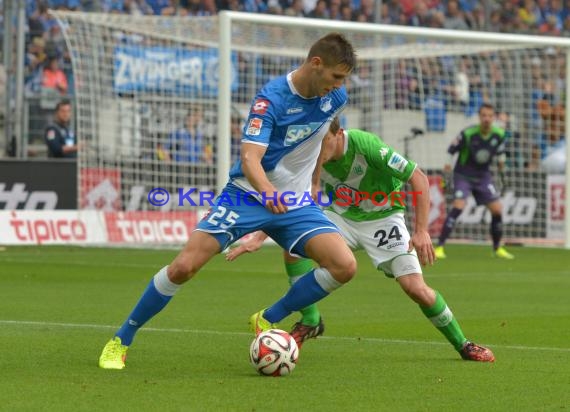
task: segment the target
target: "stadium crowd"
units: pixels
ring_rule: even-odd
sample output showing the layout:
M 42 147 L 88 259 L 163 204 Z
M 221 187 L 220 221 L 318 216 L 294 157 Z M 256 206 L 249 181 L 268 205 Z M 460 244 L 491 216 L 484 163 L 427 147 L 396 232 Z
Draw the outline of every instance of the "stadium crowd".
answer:
M 190 16 L 214 16 L 219 10 L 233 10 L 335 20 L 355 21 L 458 30 L 479 30 L 509 33 L 542 34 L 552 36 L 570 36 L 570 9 L 567 2 L 560 0 L 486 0 L 382 0 L 379 16 L 375 12 L 376 0 L 26 0 L 27 36 L 25 71 L 26 95 L 28 99 L 51 96 L 53 104 L 61 97 L 72 97 L 74 93 L 74 82 L 70 59 L 60 26 L 48 12 L 48 8 L 139 15 Z M 395 109 L 419 110 L 424 103 L 420 96 L 439 96 L 449 110 L 460 110 L 471 116 L 484 100 L 495 104 L 501 112 L 500 121 L 509 126 L 509 82 L 501 68 L 508 57 L 498 53 L 486 59 L 476 61 L 467 57 L 422 59 L 422 75 L 418 77 L 415 65 L 402 60 L 397 71 L 397 81 L 393 92 L 394 98 L 384 100 Z M 540 123 L 542 132 L 529 138 L 534 142 L 531 155 L 514 154 L 512 164 L 535 170 L 552 139 L 559 141 L 564 127 L 564 111 L 565 70 L 564 55 L 553 48 L 548 55 L 559 64 L 544 64 L 540 57 L 526 55 L 532 83 L 532 106 L 529 110 L 531 120 Z M 362 66 L 351 78 L 353 87 L 361 87 L 363 94 L 357 94 L 356 102 L 366 98 L 367 78 L 370 74 L 370 67 Z M 445 78 L 450 81 L 433 82 L 430 73 Z M 5 70 L 0 65 L 0 84 L 5 77 Z M 38 120 L 41 124 L 52 113 L 47 113 Z M 40 113 L 46 108 L 38 107 L 33 112 Z M 39 123 L 29 129 L 42 129 Z M 557 71 L 548 68 L 563 67 Z

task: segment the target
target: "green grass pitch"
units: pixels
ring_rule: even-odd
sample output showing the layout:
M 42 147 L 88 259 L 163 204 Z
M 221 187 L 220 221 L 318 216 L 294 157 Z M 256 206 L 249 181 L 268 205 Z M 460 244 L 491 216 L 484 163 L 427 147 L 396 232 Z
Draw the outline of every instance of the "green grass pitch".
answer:
M 467 337 L 492 348 L 497 359 L 494 365 L 463 361 L 393 281 L 376 272 L 364 254 L 358 253 L 359 269 L 355 279 L 319 304 L 326 323 L 326 336 L 305 343 L 296 370 L 286 378 L 259 377 L 248 362 L 248 350 L 252 337 L 246 326 L 250 314 L 270 304 L 285 292 L 287 285 L 279 249 L 271 246 L 231 263 L 218 256 L 193 280 L 185 286 L 167 307 L 136 336 L 124 371 L 105 371 L 96 367 L 100 350 L 132 308 L 152 275 L 175 256 L 176 251 L 57 247 L 7 247 L 0 255 L 0 411 L 21 411 L 439 411 L 570 411 L 570 251 L 533 248 L 511 248 L 517 259 L 506 261 L 490 258 L 490 247 L 450 245 L 446 249 L 449 257 L 424 270 L 428 284 L 443 294 L 459 321 Z M 296 319 L 296 314 L 280 324 L 287 330 Z

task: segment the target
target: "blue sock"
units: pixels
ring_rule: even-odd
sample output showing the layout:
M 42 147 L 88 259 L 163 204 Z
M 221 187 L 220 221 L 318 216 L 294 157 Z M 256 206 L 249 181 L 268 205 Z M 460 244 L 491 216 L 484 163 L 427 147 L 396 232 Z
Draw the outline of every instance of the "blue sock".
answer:
M 137 331 L 141 327 L 150 319 L 161 311 L 171 299 L 175 289 L 170 290 L 168 296 L 158 291 L 155 285 L 155 278 L 162 275 L 166 278 L 166 268 L 163 268 L 149 283 L 142 296 L 131 313 L 128 318 L 115 335 L 121 338 L 121 344 L 128 346 L 131 344 Z M 179 287 L 176 284 L 176 290 Z
M 316 280 L 315 275 L 315 270 L 312 271 L 303 276 L 293 284 L 285 296 L 269 308 L 265 310 L 263 317 L 271 323 L 275 323 L 280 321 L 292 313 L 320 300 L 330 294 L 322 288 Z

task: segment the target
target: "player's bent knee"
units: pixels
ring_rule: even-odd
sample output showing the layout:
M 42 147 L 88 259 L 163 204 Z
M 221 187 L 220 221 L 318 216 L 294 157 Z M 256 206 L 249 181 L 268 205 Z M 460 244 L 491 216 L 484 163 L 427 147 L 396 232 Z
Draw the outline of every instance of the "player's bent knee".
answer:
M 185 282 L 191 278 L 196 273 L 198 269 L 193 266 L 191 260 L 178 257 L 169 265 L 168 272 L 168 276 L 171 281 L 177 284 L 181 284 Z
M 342 261 L 328 267 L 327 268 L 335 280 L 343 284 L 348 282 L 356 275 L 357 267 L 357 263 L 353 256 L 352 258 L 347 258 Z

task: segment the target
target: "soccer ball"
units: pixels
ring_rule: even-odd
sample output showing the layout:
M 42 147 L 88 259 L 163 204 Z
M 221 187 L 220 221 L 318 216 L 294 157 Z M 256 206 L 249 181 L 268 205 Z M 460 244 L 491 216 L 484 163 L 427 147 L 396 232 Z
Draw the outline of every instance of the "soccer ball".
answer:
M 298 347 L 293 337 L 285 331 L 278 329 L 270 329 L 259 334 L 250 345 L 250 361 L 253 366 L 261 375 L 270 376 L 285 376 L 290 374 L 295 367 L 298 359 L 299 351 Z

